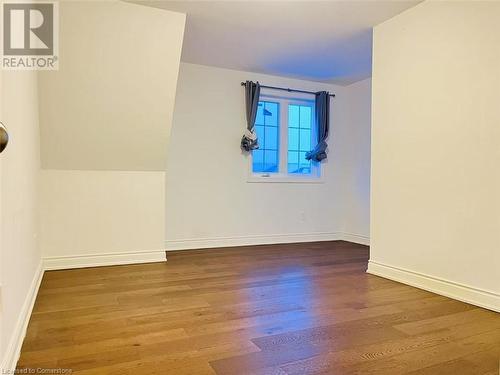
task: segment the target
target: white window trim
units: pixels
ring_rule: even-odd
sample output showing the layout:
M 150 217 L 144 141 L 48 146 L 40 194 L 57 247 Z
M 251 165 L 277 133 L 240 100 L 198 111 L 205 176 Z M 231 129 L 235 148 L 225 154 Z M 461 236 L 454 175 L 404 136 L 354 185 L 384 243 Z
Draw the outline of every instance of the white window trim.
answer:
M 305 175 L 282 173 L 253 173 L 252 153 L 249 154 L 248 161 L 248 170 L 247 183 L 294 183 L 317 184 L 321 184 L 325 182 L 325 170 L 321 162 L 313 162 L 313 171 L 311 175 Z M 288 104 L 309 105 L 315 101 L 305 97 L 298 97 L 295 95 L 278 96 L 269 94 L 261 94 L 260 100 L 265 101 L 278 101 L 280 110 L 279 143 L 279 171 L 287 171 L 288 145 Z M 312 137 L 316 137 L 317 128 L 312 125 Z M 314 115 L 314 110 L 312 111 L 313 119 L 313 124 L 315 124 Z

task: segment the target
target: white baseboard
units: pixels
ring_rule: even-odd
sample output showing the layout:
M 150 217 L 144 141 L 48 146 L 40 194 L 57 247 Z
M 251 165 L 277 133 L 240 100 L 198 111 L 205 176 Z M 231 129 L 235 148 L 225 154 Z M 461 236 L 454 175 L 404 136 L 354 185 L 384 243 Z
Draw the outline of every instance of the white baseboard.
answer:
M 54 270 L 78 268 L 102 266 L 124 265 L 129 264 L 145 263 L 166 261 L 165 249 L 160 250 L 133 252 L 107 253 L 71 256 L 49 257 L 43 258 L 45 270 Z
M 341 238 L 344 241 L 360 244 L 368 246 L 370 245 L 370 238 L 369 236 L 343 232 L 339 234 Z
M 18 318 L 4 355 L 1 365 L 0 370 L 2 374 L 13 374 L 18 361 L 28 325 L 44 272 L 42 260 L 36 270 L 29 289 Z
M 180 250 L 188 250 L 227 247 L 231 247 L 255 245 L 261 245 L 310 242 L 343 240 L 363 244 L 369 244 L 369 237 L 339 232 L 319 232 L 315 233 L 282 234 L 266 235 L 241 236 L 227 237 L 220 237 L 195 239 L 165 240 L 165 247 L 167 251 Z
M 406 284 L 425 290 L 448 297 L 498 312 L 500 312 L 500 294 L 472 287 L 447 280 L 416 272 L 401 268 L 384 264 L 370 260 L 368 266 L 367 273 L 379 276 Z

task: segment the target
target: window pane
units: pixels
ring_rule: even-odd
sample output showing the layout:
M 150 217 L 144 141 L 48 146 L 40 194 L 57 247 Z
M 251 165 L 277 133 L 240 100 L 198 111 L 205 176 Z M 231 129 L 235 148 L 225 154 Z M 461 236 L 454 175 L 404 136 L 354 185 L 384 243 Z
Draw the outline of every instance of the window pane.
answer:
M 264 170 L 264 151 L 260 150 L 253 150 L 252 153 L 252 159 L 253 163 L 252 170 L 255 172 L 263 172 Z
M 258 143 L 260 148 L 263 148 L 264 142 L 264 126 L 255 126 L 256 131 L 258 139 Z
M 311 162 L 305 158 L 306 154 L 305 152 L 299 152 L 299 167 L 302 169 L 307 169 L 309 170 L 304 173 L 310 173 L 310 168 Z M 305 172 L 300 172 L 303 173 Z
M 293 174 L 299 173 L 299 164 L 293 163 L 288 163 L 288 173 Z
M 288 153 L 288 173 L 298 173 L 299 167 L 299 154 L 298 152 L 290 151 Z
M 290 168 L 290 163 L 289 166 L 289 173 L 304 174 L 311 174 L 311 162 L 305 159 L 305 152 L 299 152 L 298 155 L 298 164 L 293 164 L 294 168 L 296 165 L 295 171 L 291 171 Z
M 289 105 L 288 112 L 288 166 L 287 164 L 288 173 L 299 174 L 311 174 L 311 162 L 305 159 L 305 154 L 312 149 L 312 112 L 314 107 L 311 105 L 303 105 L 295 104 L 293 105 Z
M 267 149 L 277 150 L 278 148 L 278 127 L 272 127 L 266 126 L 265 129 L 265 141 L 264 148 Z
M 289 127 L 299 127 L 299 106 L 295 105 L 289 105 L 289 115 L 288 113 L 289 118 L 288 119 L 289 123 Z
M 311 131 L 309 130 L 300 129 L 300 151 L 310 151 L 311 149 Z
M 264 152 L 264 166 L 265 172 L 278 172 L 278 151 L 266 150 Z
M 311 107 L 307 106 L 300 106 L 300 127 L 310 129 L 311 127 Z
M 299 148 L 299 129 L 289 128 L 288 131 L 288 150 L 298 150 Z
M 252 171 L 257 173 L 268 172 L 277 173 L 279 170 L 279 150 L 280 146 L 279 131 L 279 103 L 264 101 L 260 101 L 258 109 L 255 128 L 257 133 L 259 149 L 254 151 L 253 150 Z
M 311 168 L 309 167 L 305 167 L 299 166 L 299 171 L 298 173 L 305 175 L 311 174 Z
M 278 103 L 269 102 L 265 102 L 265 109 L 264 113 L 265 125 L 272 126 L 277 126 L 278 124 Z
M 264 102 L 259 102 L 257 111 L 255 125 L 264 125 Z

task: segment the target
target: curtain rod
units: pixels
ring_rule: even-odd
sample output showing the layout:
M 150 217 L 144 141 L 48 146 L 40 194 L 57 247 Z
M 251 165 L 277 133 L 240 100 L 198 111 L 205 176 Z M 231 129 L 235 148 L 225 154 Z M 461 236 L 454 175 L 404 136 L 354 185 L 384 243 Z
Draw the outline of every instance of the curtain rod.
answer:
M 270 89 L 279 90 L 290 92 L 295 92 L 309 94 L 315 95 L 317 93 L 315 92 L 302 90 L 286 88 L 272 86 L 260 85 L 261 88 L 266 88 Z M 241 82 L 241 86 L 246 86 L 246 82 Z M 335 97 L 335 94 L 329 94 L 330 97 Z

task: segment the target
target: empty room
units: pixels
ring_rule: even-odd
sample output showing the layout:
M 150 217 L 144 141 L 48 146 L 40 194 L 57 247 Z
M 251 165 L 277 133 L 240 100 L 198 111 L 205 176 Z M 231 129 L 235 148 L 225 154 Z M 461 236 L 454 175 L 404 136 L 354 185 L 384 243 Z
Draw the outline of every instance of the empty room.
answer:
M 0 359 L 0 374 L 151 375 L 500 375 L 500 1 L 313 1 L 233 1 L 1 0 L 0 5 Z

